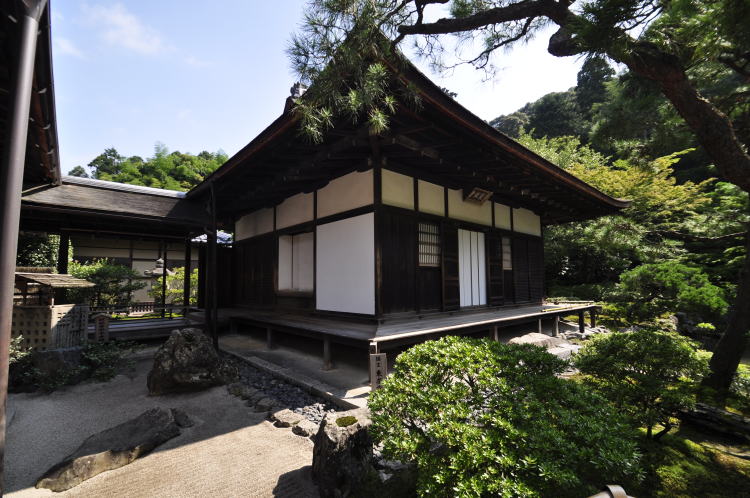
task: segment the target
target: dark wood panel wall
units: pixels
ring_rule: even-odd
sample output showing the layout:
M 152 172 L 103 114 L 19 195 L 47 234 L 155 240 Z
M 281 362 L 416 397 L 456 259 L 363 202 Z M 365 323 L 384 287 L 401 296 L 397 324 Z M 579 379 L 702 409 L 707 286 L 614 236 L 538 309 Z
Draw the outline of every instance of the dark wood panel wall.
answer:
M 245 306 L 271 306 L 275 304 L 276 258 L 276 236 L 272 233 L 233 243 L 233 250 L 231 278 L 233 282 L 232 288 L 234 288 L 233 305 Z
M 487 306 L 492 307 L 541 302 L 544 290 L 543 238 L 453 220 L 384 205 L 380 211 L 379 222 L 376 227 L 381 249 L 382 279 L 380 283 L 380 293 L 382 297 L 382 312 L 386 315 L 414 312 L 445 311 L 459 310 L 460 305 L 458 228 L 485 232 Z M 439 267 L 420 267 L 418 259 L 418 227 L 420 222 L 437 223 L 440 228 L 441 260 Z M 505 268 L 503 264 L 503 239 L 511 242 L 512 268 Z

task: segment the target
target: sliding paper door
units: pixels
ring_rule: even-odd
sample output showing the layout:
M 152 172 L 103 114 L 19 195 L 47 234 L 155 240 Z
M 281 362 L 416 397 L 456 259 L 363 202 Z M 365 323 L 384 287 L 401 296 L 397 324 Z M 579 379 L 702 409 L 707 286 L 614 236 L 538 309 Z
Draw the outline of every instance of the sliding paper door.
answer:
M 485 305 L 487 303 L 486 290 L 485 233 L 458 229 L 459 255 L 460 307 Z

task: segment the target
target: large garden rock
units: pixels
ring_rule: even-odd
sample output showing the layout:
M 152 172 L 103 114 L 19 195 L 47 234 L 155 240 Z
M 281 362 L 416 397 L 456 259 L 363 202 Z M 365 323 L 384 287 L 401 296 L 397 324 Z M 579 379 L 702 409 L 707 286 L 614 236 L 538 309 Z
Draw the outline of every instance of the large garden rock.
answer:
M 549 336 L 538 332 L 535 332 L 512 338 L 508 342 L 511 344 L 530 344 L 547 348 L 553 348 L 567 343 L 564 339 L 557 337 Z
M 371 422 L 368 409 L 357 409 L 352 411 L 330 413 L 325 416 L 314 439 L 312 474 L 313 479 L 318 486 L 320 496 L 324 498 L 329 497 L 368 496 L 365 490 L 369 488 L 377 477 L 373 464 L 373 443 L 369 433 Z
M 380 452 L 374 450 L 373 443 L 369 433 L 371 422 L 369 411 L 365 407 L 345 412 L 328 413 L 324 418 L 314 439 L 312 478 L 317 484 L 321 497 L 379 497 L 400 498 L 416 496 L 416 486 L 417 474 L 415 465 L 389 461 L 383 458 Z
M 158 350 L 155 355 L 153 369 L 149 372 L 147 382 L 150 395 L 159 395 L 167 393 L 196 391 L 223 384 L 232 380 L 233 376 L 231 370 L 218 354 L 211 341 L 201 330 L 193 328 L 188 328 L 180 330 L 174 330 L 169 338 Z
M 171 410 L 153 408 L 124 423 L 93 435 L 86 439 L 77 450 L 47 471 L 36 484 L 36 488 L 45 488 L 58 492 L 69 489 L 103 472 L 121 467 L 146 454 L 164 442 L 180 434 L 180 430 Z
M 679 415 L 682 421 L 686 423 L 717 434 L 747 443 L 750 443 L 750 418 L 733 413 L 702 403 L 696 403 L 695 407 L 691 410 L 683 410 Z

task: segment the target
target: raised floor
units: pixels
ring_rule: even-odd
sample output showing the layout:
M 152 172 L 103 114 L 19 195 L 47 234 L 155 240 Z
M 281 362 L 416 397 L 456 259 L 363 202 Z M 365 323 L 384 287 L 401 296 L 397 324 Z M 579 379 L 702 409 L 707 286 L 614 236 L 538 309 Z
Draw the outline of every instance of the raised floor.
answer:
M 554 324 L 562 316 L 577 314 L 582 327 L 584 313 L 588 311 L 593 321 L 599 307 L 592 303 L 569 303 L 520 306 L 516 307 L 468 312 L 445 313 L 406 319 L 387 319 L 382 324 L 314 314 L 298 314 L 287 312 L 254 310 L 243 308 L 220 308 L 218 318 L 220 323 L 228 323 L 233 331 L 245 324 L 266 329 L 269 342 L 273 341 L 273 332 L 277 331 L 301 335 L 349 345 L 367 347 L 373 352 L 393 349 L 446 335 L 457 335 L 473 333 L 482 330 L 498 333 L 501 328 L 522 323 L 537 322 L 539 329 L 548 321 Z

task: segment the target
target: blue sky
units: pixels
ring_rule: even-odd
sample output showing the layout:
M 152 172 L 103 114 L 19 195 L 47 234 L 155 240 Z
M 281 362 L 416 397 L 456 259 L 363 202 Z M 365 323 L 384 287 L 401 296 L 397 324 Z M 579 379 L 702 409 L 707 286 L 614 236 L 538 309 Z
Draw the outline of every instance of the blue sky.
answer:
M 76 165 L 85 165 L 107 147 L 114 147 L 123 155 L 151 156 L 157 140 L 172 150 L 195 153 L 222 149 L 232 156 L 282 112 L 284 101 L 295 78 L 284 49 L 302 18 L 304 0 L 251 1 L 245 0 L 216 0 L 211 2 L 186 0 L 130 1 L 52 0 L 53 59 L 62 168 L 64 173 Z M 547 37 L 541 36 L 527 45 L 501 55 L 494 61 L 502 69 L 493 81 L 483 81 L 485 75 L 466 66 L 442 77 L 428 71 L 426 63 L 415 62 L 440 85 L 458 93 L 458 101 L 485 120 L 511 112 L 551 91 L 561 91 L 573 86 L 582 61 L 573 58 L 559 59 L 546 54 Z

